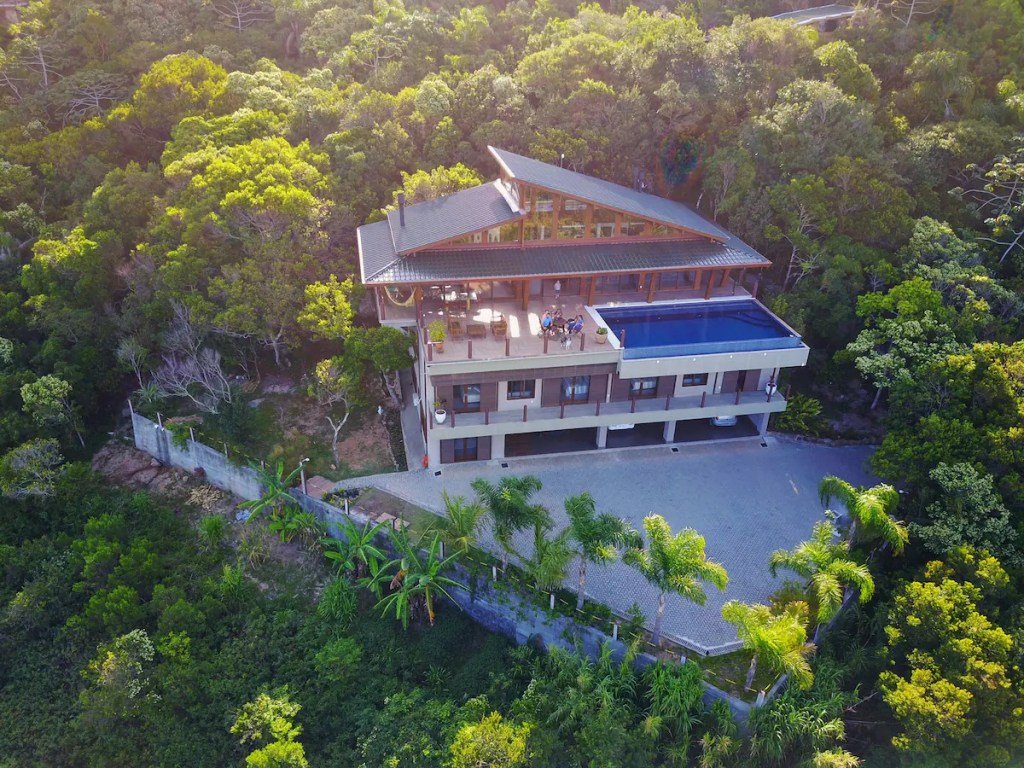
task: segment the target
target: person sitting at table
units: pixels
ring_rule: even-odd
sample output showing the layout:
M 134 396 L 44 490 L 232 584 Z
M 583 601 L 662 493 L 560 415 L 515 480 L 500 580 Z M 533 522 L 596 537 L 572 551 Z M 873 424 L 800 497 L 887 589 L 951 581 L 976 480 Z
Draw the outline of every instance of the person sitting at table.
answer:
M 582 315 L 578 314 L 574 320 L 570 321 L 568 328 L 569 333 L 574 335 L 579 334 L 582 330 L 584 321 Z
M 553 318 L 550 311 L 545 311 L 541 319 L 541 329 L 542 335 L 546 334 L 552 329 Z

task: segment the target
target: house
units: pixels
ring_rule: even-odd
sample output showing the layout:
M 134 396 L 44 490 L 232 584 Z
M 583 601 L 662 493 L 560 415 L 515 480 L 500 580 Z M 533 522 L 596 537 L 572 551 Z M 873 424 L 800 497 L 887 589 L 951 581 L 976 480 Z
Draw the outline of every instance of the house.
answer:
M 771 264 L 750 246 L 680 203 L 492 147 L 488 148 L 501 172 L 496 180 L 431 201 L 407 205 L 403 202 L 384 219 L 357 229 L 361 279 L 372 293 L 381 324 L 411 330 L 418 350 L 414 384 L 429 465 L 568 451 L 765 434 L 769 415 L 786 407 L 775 387 L 781 368 L 805 365 L 809 350 L 797 334 L 756 299 L 760 272 Z M 582 315 L 583 331 L 569 334 L 561 324 Z M 546 311 L 556 318 L 549 333 L 542 329 Z
M 0 25 L 5 26 L 17 23 L 20 19 L 21 9 L 28 6 L 28 0 L 0 0 Z

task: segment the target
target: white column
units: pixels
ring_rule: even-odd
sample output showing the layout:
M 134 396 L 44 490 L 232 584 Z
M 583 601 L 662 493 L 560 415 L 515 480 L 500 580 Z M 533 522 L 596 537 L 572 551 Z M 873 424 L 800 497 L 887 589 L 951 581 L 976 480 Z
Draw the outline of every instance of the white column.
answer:
M 505 459 L 505 434 L 495 434 L 491 436 L 491 459 Z
M 608 427 L 603 426 L 597 428 L 597 433 L 596 444 L 598 448 L 605 448 L 607 443 Z
M 674 435 L 677 422 L 675 420 L 665 421 L 663 435 L 664 442 L 669 443 L 674 442 Z

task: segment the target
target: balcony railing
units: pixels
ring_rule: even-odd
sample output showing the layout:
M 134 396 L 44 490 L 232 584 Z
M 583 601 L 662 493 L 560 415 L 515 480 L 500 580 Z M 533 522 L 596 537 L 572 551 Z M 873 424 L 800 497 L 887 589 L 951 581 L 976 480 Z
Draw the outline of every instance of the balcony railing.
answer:
M 558 420 L 583 417 L 622 416 L 699 409 L 707 410 L 709 417 L 717 415 L 720 409 L 732 412 L 735 406 L 767 405 L 773 403 L 785 403 L 785 399 L 775 391 L 769 394 L 764 391 L 745 392 L 739 390 L 734 393 L 710 394 L 706 392 L 698 396 L 633 399 L 622 401 L 587 403 L 564 403 L 557 406 L 533 406 L 523 405 L 521 409 L 497 410 L 463 413 L 448 412 L 445 423 L 438 424 L 434 418 L 430 419 L 430 428 L 448 429 L 460 427 Z

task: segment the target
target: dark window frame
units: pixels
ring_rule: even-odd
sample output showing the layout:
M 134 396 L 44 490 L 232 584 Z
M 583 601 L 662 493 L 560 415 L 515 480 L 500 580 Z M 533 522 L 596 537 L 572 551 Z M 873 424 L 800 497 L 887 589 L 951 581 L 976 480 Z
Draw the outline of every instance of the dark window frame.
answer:
M 479 442 L 477 437 L 467 437 L 465 438 L 455 438 L 453 441 L 453 463 L 458 463 L 478 460 L 479 450 Z
M 589 402 L 590 389 L 592 382 L 591 376 L 587 375 L 581 376 L 563 377 L 560 384 L 559 393 L 560 404 L 576 404 Z M 577 389 L 581 380 L 586 380 L 586 393 L 581 397 Z M 567 398 L 567 389 L 572 389 L 571 393 Z M 570 383 L 567 387 L 567 382 L 572 382 Z
M 688 387 L 691 386 L 706 386 L 708 381 L 709 376 L 706 372 L 701 374 L 685 374 L 681 375 L 680 386 Z
M 630 380 L 629 398 L 633 399 L 647 399 L 657 397 L 658 377 L 645 377 L 643 378 L 635 378 Z
M 516 400 L 533 399 L 536 395 L 536 379 L 526 379 L 524 380 L 509 380 L 507 384 L 506 400 Z M 513 384 L 528 385 L 523 388 L 529 392 L 519 391 L 513 393 Z
M 482 391 L 482 386 L 479 384 L 462 384 L 453 386 L 453 403 L 452 408 L 455 413 L 473 413 L 481 411 Z M 467 389 L 476 387 L 476 402 L 473 403 L 466 399 Z

